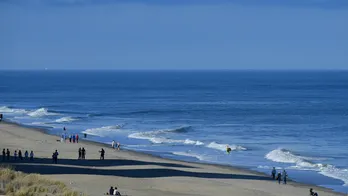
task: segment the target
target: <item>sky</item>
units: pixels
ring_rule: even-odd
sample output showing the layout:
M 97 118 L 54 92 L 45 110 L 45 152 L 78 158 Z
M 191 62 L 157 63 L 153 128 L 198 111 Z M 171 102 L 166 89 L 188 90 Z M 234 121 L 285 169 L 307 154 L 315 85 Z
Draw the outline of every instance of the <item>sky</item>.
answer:
M 16 0 L 0 0 L 0 69 L 136 69 L 291 69 L 348 69 L 348 0 L 157 0 Z

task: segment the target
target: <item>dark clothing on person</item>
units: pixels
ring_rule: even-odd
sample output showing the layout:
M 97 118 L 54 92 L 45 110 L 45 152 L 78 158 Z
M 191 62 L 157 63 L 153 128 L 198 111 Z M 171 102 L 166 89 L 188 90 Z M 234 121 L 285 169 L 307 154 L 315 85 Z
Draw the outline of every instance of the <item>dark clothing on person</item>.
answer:
M 8 148 L 6 153 L 7 157 L 7 160 L 10 160 L 10 152 Z
M 23 160 L 23 158 L 21 150 L 19 150 L 18 155 L 19 159 L 22 160 Z
M 80 147 L 78 150 L 78 159 L 81 159 L 82 157 L 82 151 Z
M 275 168 L 273 168 L 272 173 L 272 179 L 275 180 L 276 178 L 276 172 Z
M 1 122 L 3 118 L 3 114 L 0 114 L 0 120 Z
M 73 142 L 74 143 L 75 143 L 76 137 L 75 135 L 72 136 Z
M 113 187 L 112 186 L 109 190 L 109 195 L 113 195 L 114 191 Z
M 78 133 L 77 135 L 76 133 L 76 141 L 78 144 L 79 137 Z
M 279 185 L 281 182 L 281 177 L 282 177 L 280 172 L 279 174 L 278 172 L 277 178 Z
M 82 151 L 82 159 L 84 160 L 85 159 L 86 151 L 83 147 L 81 151 Z
M 100 159 L 103 160 L 104 160 L 105 152 L 103 148 L 102 147 L 101 151 L 98 152 L 102 153 L 100 155 Z
M 58 154 L 57 150 L 53 153 L 52 157 L 53 161 L 53 163 L 57 164 L 58 160 L 58 158 L 59 152 Z
M 6 156 L 6 152 L 4 148 L 2 152 L 2 160 L 5 161 Z

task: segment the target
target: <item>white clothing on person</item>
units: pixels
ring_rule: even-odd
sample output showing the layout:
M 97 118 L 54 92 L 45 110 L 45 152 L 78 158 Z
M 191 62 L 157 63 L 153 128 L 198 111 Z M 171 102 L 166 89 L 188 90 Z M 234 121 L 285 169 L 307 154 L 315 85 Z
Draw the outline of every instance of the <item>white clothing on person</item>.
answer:
M 114 191 L 113 195 L 121 196 L 119 195 L 121 195 L 117 189 L 114 189 Z
M 113 139 L 111 146 L 112 144 L 112 148 L 116 147 L 115 146 L 115 141 Z

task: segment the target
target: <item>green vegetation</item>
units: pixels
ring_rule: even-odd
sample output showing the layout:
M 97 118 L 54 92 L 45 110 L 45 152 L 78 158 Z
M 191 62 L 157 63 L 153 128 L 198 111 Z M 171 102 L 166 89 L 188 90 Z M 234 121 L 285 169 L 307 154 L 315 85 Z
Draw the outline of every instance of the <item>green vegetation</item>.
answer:
M 28 174 L 20 172 L 14 171 L 11 167 L 0 166 L 0 182 L 6 182 L 6 189 L 2 194 L 6 193 L 6 195 L 13 196 L 81 196 L 80 192 L 74 191 L 67 187 L 64 183 L 57 181 L 50 180 L 38 174 Z M 86 196 L 83 193 L 82 196 Z

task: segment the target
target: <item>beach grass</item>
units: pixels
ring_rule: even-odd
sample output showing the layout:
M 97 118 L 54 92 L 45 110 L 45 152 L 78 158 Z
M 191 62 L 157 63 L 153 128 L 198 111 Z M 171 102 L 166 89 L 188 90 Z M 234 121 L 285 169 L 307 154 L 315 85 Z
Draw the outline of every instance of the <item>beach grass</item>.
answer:
M 48 179 L 41 175 L 37 174 L 28 174 L 16 171 L 12 168 L 7 166 L 0 166 L 0 181 L 6 183 L 6 187 L 2 194 L 6 193 L 4 194 L 11 196 L 84 196 L 86 195 L 72 190 L 63 183 L 61 182 Z

